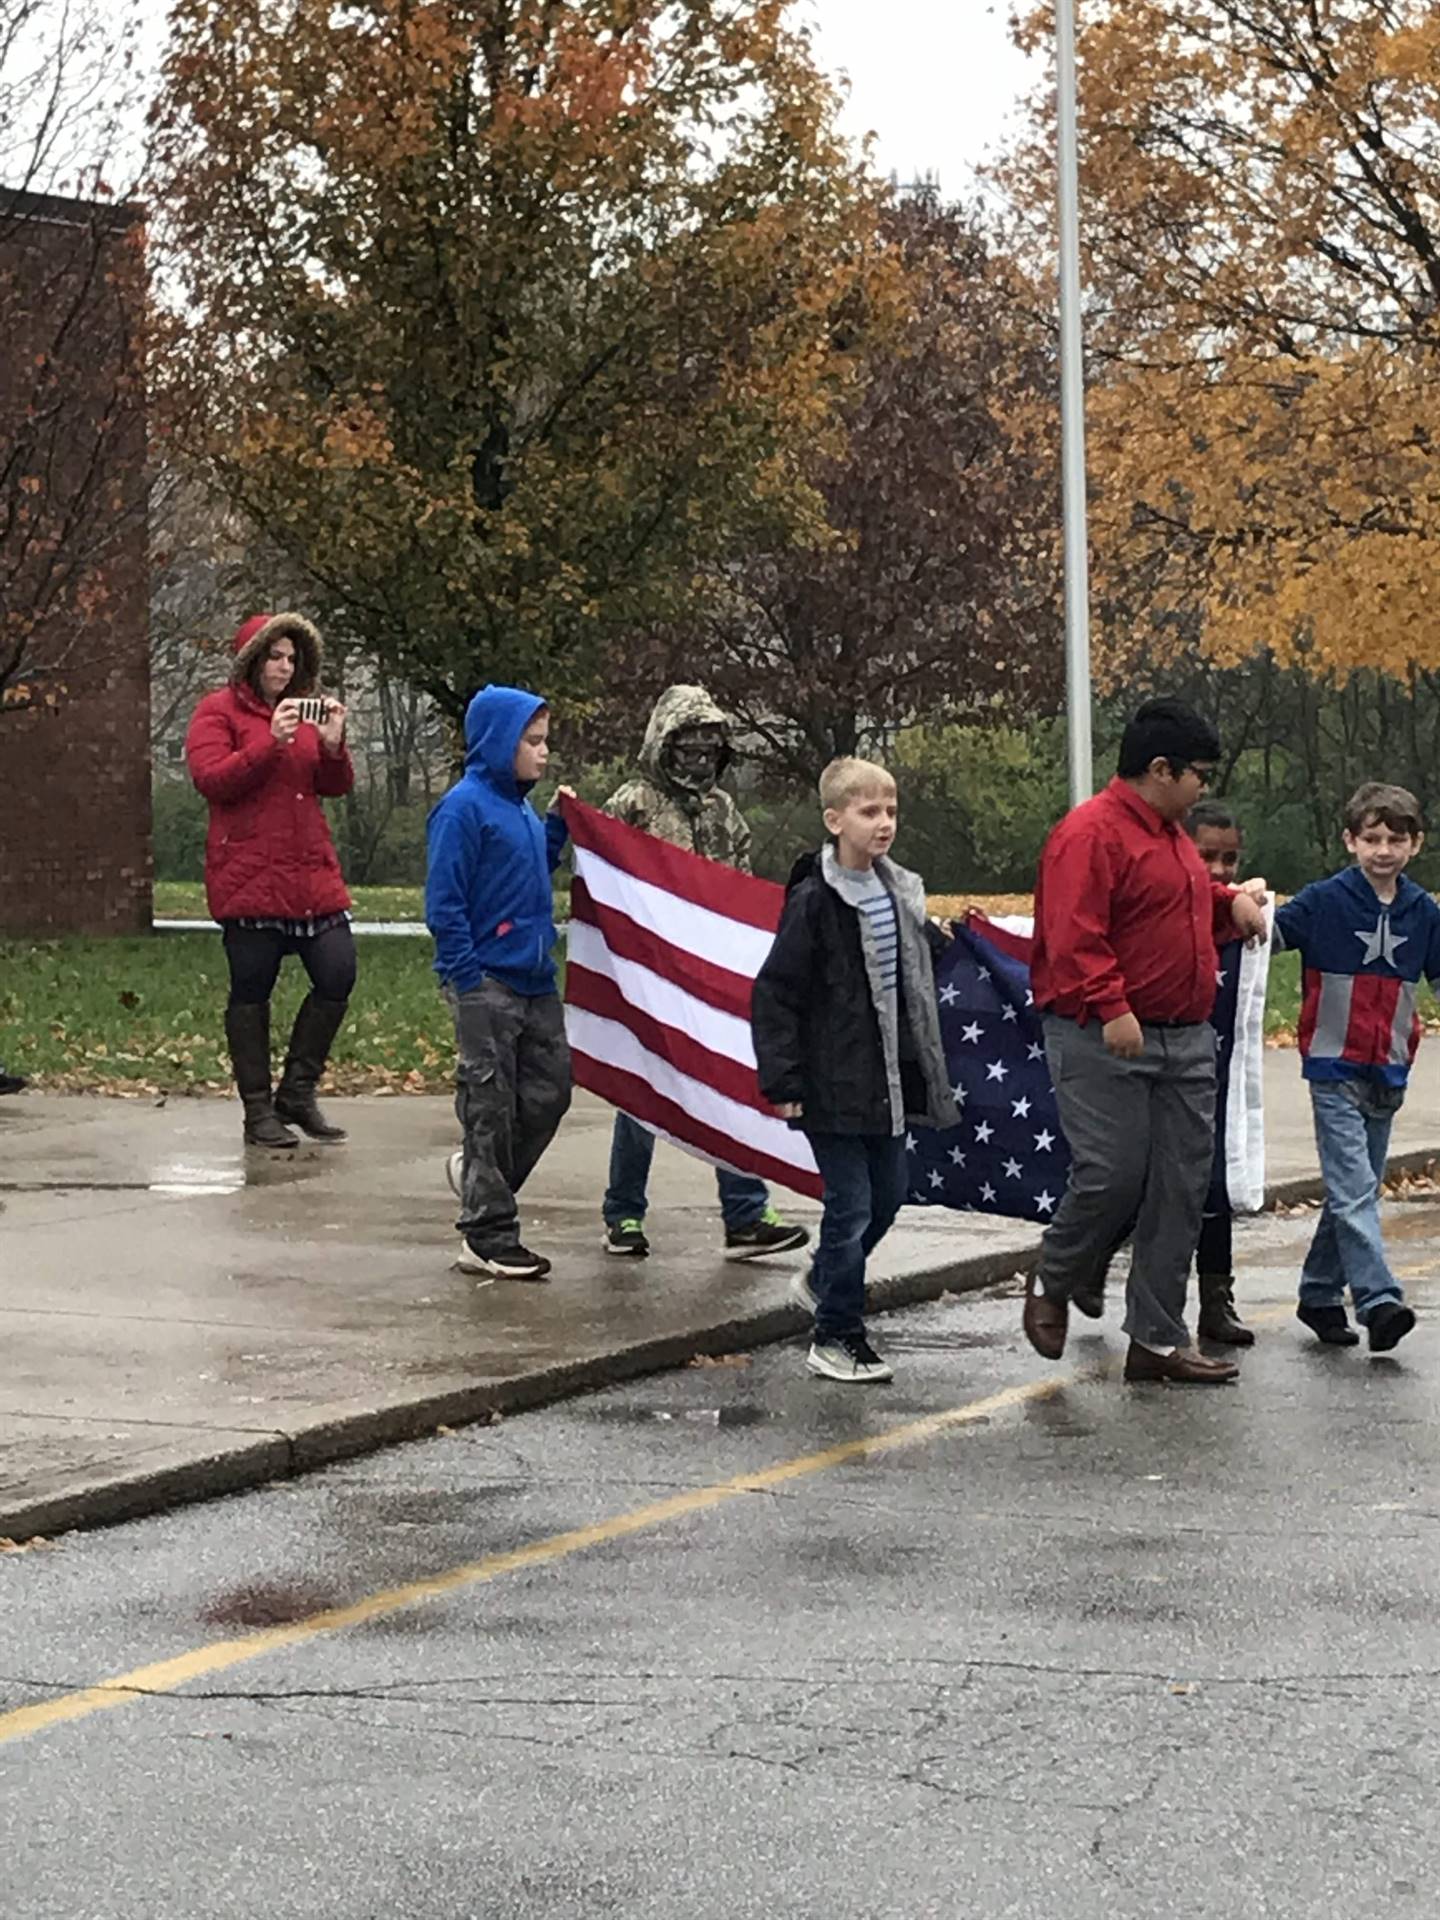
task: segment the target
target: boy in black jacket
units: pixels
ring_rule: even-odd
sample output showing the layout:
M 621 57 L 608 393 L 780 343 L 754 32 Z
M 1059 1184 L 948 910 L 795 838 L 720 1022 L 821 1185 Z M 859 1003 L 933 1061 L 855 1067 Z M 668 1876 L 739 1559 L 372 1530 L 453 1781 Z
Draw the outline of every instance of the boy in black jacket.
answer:
M 824 1184 L 824 1213 L 809 1285 L 800 1288 L 816 1319 L 807 1365 L 814 1374 L 848 1383 L 888 1382 L 894 1373 L 868 1343 L 863 1316 L 866 1260 L 890 1227 L 907 1192 L 905 1122 L 943 1128 L 958 1124 L 941 1042 L 931 946 L 945 939 L 927 920 L 923 883 L 887 858 L 896 831 L 897 801 L 894 778 L 876 763 L 848 758 L 832 761 L 820 778 L 820 796 L 829 844 L 796 863 L 775 942 L 756 980 L 752 1000 L 752 1029 L 762 1092 L 788 1120 L 805 1130 Z

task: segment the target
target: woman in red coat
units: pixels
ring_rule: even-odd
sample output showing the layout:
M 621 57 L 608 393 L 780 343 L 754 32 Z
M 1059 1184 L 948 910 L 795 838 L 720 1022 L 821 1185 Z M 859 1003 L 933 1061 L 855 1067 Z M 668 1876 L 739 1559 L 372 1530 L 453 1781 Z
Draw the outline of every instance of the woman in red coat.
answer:
M 210 912 L 220 925 L 231 975 L 226 1034 L 243 1111 L 246 1144 L 292 1149 L 297 1143 L 285 1120 L 319 1140 L 343 1140 L 345 1130 L 327 1124 L 316 1102 L 316 1089 L 355 982 L 356 958 L 348 911 L 350 901 L 320 799 L 346 794 L 355 772 L 345 742 L 345 708 L 331 699 L 319 724 L 301 718 L 300 700 L 317 689 L 323 647 L 314 625 L 297 614 L 252 617 L 236 633 L 230 684 L 201 700 L 189 728 L 185 750 L 191 777 L 210 807 L 205 881 Z M 298 953 L 312 985 L 294 1023 L 282 1079 L 272 1095 L 269 1002 L 284 956 Z

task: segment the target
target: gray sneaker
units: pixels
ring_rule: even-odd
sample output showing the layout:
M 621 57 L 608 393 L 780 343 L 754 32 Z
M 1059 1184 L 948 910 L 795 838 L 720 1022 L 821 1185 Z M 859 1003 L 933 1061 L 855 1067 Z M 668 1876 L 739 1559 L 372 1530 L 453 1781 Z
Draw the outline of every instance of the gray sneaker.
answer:
M 463 1199 L 463 1149 L 457 1149 L 448 1156 L 446 1164 L 447 1179 L 451 1189 L 457 1199 Z
M 863 1333 L 844 1336 L 825 1344 L 813 1343 L 807 1357 L 807 1368 L 815 1375 L 848 1384 L 878 1384 L 893 1381 L 893 1369 L 874 1351 Z

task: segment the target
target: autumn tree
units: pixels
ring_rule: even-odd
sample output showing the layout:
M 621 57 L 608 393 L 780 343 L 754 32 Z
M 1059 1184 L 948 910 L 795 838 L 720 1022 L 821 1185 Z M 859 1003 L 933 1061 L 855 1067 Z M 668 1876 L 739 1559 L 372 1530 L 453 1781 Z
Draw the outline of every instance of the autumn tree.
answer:
M 166 429 L 303 573 L 321 618 L 457 713 L 478 683 L 507 675 L 581 695 L 606 637 L 677 614 L 701 570 L 746 544 L 823 536 L 824 509 L 805 472 L 812 449 L 828 443 L 855 369 L 847 341 L 886 305 L 884 255 L 874 246 L 874 190 L 834 131 L 834 100 L 783 0 L 356 0 L 179 0 L 158 108 L 166 274 L 176 293 L 158 364 Z
M 668 678 L 701 676 L 741 723 L 761 764 L 809 787 L 818 768 L 836 754 L 884 750 L 900 730 L 919 721 L 1019 722 L 1054 707 L 1063 673 L 1059 604 L 1054 372 L 1048 332 L 1013 261 L 993 247 L 975 210 L 947 204 L 928 189 L 896 200 L 884 217 L 883 234 L 899 273 L 901 322 L 862 343 L 842 448 L 818 447 L 808 470 L 825 509 L 831 540 L 801 553 L 773 544 L 732 555 L 710 574 L 708 597 L 690 624 L 628 654 L 650 690 Z M 620 705 L 611 699 L 616 731 L 634 731 Z
M 126 140 L 136 99 L 131 78 L 135 11 L 61 0 L 0 0 L 0 715 L 64 698 L 68 676 L 104 668 L 106 655 L 127 650 L 134 635 L 110 631 L 116 604 L 135 600 L 144 539 L 145 450 L 139 338 L 144 299 L 142 226 L 122 191 L 137 158 Z
M 1094 536 L 1112 667 L 1196 650 L 1223 664 L 1263 651 L 1324 678 L 1370 667 L 1401 678 L 1440 664 L 1433 584 L 1440 555 L 1440 143 L 1440 4 L 1420 0 L 1083 0 L 1082 21 L 1083 216 L 1089 308 Z M 1014 203 L 1049 220 L 1054 162 L 1039 138 L 1009 173 Z M 1032 40 L 1051 31 L 1048 9 L 1029 23 Z

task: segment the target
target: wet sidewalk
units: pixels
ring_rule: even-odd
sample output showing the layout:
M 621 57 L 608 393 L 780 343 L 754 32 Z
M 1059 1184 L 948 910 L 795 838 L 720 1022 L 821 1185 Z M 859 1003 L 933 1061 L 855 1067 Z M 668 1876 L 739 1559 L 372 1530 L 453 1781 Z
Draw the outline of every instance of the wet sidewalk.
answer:
M 123 1101 L 27 1095 L 0 1105 L 0 1536 L 19 1537 L 104 1521 L 265 1481 L 448 1425 L 501 1413 L 646 1371 L 801 1333 L 805 1320 L 787 1294 L 803 1256 L 740 1264 L 724 1260 L 711 1170 L 662 1144 L 654 1168 L 648 1262 L 619 1261 L 602 1254 L 598 1210 L 608 1160 L 610 1109 L 582 1095 L 524 1198 L 524 1237 L 555 1262 L 551 1285 L 476 1284 L 451 1266 L 457 1244 L 443 1163 L 457 1132 L 445 1099 L 366 1097 L 333 1104 L 352 1132 L 349 1145 L 274 1159 L 241 1150 L 237 1106 L 222 1100 Z M 937 1209 L 907 1209 L 876 1261 L 876 1306 L 898 1305 L 1000 1280 L 1027 1266 L 1039 1239 L 1033 1227 Z M 1268 1056 L 1271 1183 L 1314 1181 L 1308 1110 L 1293 1053 Z M 1423 1161 L 1440 1140 L 1432 1077 L 1425 1074 L 1396 1130 L 1396 1152 Z M 813 1223 L 817 1207 L 780 1196 L 788 1211 Z

